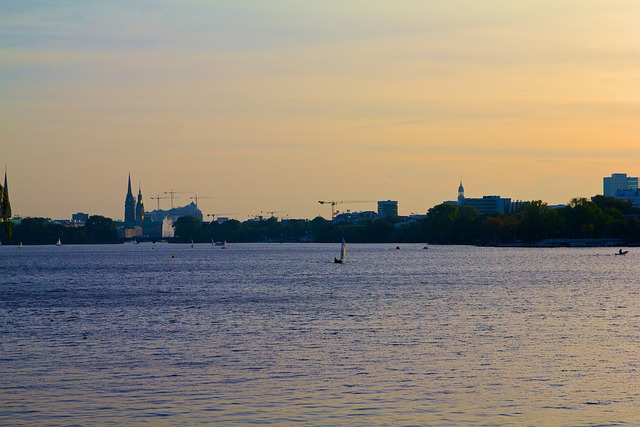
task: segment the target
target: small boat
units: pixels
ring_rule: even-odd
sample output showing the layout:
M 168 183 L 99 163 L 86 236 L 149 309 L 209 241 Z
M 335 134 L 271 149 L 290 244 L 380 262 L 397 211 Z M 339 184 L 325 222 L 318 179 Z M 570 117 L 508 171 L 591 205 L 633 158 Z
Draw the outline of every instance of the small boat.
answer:
M 60 246 L 62 245 L 60 237 L 56 243 L 56 246 Z
M 617 253 L 614 254 L 617 255 L 625 255 L 630 251 L 626 250 L 624 252 L 621 248 Z
M 192 238 L 191 240 L 191 248 L 195 247 L 194 246 L 194 243 Z
M 213 238 L 211 240 L 211 244 L 214 245 L 215 245 L 215 242 Z
M 346 244 L 344 238 L 342 240 L 340 252 L 340 258 L 334 258 L 334 263 L 344 264 L 345 263 L 346 253 Z
M 227 244 L 226 240 L 224 241 L 223 242 L 221 246 L 221 249 L 225 249 L 227 248 Z
M 20 240 L 18 247 L 20 249 L 24 248 L 23 247 L 23 245 L 21 241 Z

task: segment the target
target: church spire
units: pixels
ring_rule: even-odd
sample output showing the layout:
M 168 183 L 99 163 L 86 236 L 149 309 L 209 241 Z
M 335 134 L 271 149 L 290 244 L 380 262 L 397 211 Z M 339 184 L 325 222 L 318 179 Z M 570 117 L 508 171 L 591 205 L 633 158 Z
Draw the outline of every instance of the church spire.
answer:
M 144 216 L 145 212 L 143 202 L 141 191 L 141 183 L 139 180 L 139 189 L 135 211 L 136 225 L 142 227 L 144 220 Z
M 463 201 L 465 197 L 464 194 L 464 188 L 462 182 L 462 177 L 460 177 L 460 183 L 458 189 L 458 201 L 460 205 L 462 201 Z
M 128 183 L 128 191 L 127 196 L 131 195 L 132 196 L 133 196 L 131 188 L 131 179 L 130 174 L 129 172 Z
M 4 187 L 0 188 L 2 192 L 0 195 L 0 212 L 2 220 L 4 224 L 5 234 L 8 240 L 11 241 L 12 239 L 11 207 L 9 198 L 7 176 L 6 166 L 5 165 Z
M 125 228 L 131 228 L 136 226 L 135 206 L 136 202 L 131 189 L 131 178 L 129 172 L 128 185 L 128 192 L 125 199 L 125 210 L 124 214 Z

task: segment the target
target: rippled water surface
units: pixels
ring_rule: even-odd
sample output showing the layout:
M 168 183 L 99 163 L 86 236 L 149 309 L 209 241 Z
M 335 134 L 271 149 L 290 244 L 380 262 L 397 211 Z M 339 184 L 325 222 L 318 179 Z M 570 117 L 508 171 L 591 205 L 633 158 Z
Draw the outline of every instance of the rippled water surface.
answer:
M 613 256 L 614 249 L 532 249 L 419 246 L 413 245 L 349 245 L 347 264 L 331 264 L 339 245 L 237 244 L 225 250 L 209 245 L 142 244 L 106 246 L 0 247 L 0 425 L 250 425 L 511 425 L 556 425 L 561 426 L 640 425 L 640 248 L 624 256 Z

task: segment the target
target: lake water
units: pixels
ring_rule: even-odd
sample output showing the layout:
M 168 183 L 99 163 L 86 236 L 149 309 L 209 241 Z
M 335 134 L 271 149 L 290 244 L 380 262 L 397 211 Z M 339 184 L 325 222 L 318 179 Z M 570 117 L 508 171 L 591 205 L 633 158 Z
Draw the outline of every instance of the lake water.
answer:
M 616 257 L 612 248 L 562 249 L 489 248 L 407 245 L 349 245 L 346 265 L 332 264 L 340 245 L 308 244 L 232 244 L 225 250 L 209 245 L 145 244 L 133 245 L 0 248 L 0 425 L 246 425 L 251 424 L 340 426 L 421 425 L 640 426 L 640 248 Z

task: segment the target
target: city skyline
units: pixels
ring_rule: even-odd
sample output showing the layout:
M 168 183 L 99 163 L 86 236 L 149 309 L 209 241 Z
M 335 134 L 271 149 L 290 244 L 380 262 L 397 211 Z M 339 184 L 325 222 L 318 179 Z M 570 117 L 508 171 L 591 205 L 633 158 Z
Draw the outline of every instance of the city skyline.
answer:
M 454 199 L 460 174 L 471 197 L 493 194 L 517 200 L 542 200 L 552 205 L 602 193 L 602 177 L 622 171 L 637 176 L 640 127 L 640 37 L 636 29 L 640 5 L 631 1 L 586 4 L 576 1 L 556 2 L 415 3 L 325 2 L 321 4 L 280 1 L 252 5 L 233 2 L 138 2 L 87 2 L 80 4 L 0 2 L 0 162 L 8 167 L 13 215 L 67 218 L 79 211 L 122 219 L 127 175 L 141 184 L 147 210 L 157 208 L 151 197 L 172 190 L 195 190 L 196 195 L 214 197 L 199 201 L 202 212 L 234 212 L 240 220 L 266 211 L 287 211 L 292 218 L 328 217 L 329 210 L 317 200 L 398 200 L 400 214 L 421 213 L 443 201 Z M 359 211 L 364 205 L 344 206 Z

